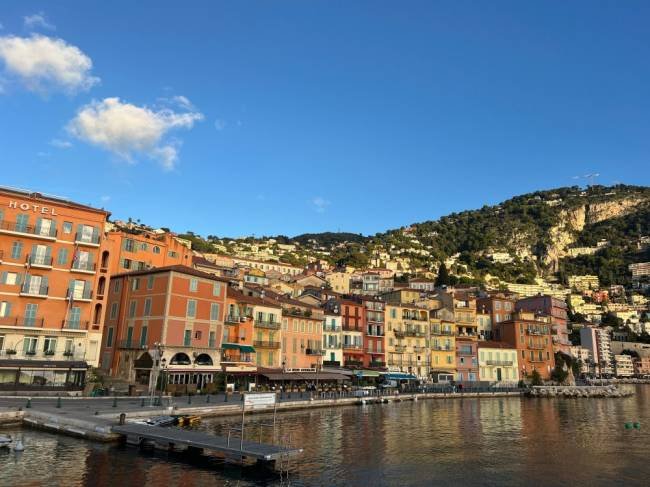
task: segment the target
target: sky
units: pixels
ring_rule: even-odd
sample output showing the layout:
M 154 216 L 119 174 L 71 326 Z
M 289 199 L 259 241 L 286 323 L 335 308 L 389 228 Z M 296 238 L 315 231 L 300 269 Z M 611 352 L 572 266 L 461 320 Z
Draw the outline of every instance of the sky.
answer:
M 650 185 L 650 1 L 406 1 L 114 1 L 6 1 L 0 2 L 0 184 L 56 195 L 110 210 L 114 219 L 130 218 L 182 232 L 234 237 L 338 231 L 370 234 L 501 201 L 525 192 L 590 182 L 584 175 L 597 173 L 594 182 Z

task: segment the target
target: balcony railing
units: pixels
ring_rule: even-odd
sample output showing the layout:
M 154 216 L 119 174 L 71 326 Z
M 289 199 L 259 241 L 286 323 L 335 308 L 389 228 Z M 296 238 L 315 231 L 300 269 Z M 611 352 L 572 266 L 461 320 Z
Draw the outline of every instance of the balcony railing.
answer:
M 465 356 L 469 356 L 476 355 L 476 352 L 471 350 L 469 350 L 457 349 L 457 354 L 460 355 Z
M 435 328 L 431 330 L 431 334 L 434 335 L 448 336 L 452 336 L 454 333 L 455 332 L 450 329 L 449 330 L 443 329 L 435 329 Z
M 343 343 L 342 346 L 343 349 L 348 350 L 353 350 L 362 351 L 362 346 L 358 344 L 347 343 Z
M 132 340 L 122 340 L 117 343 L 117 348 L 123 349 L 127 349 L 138 350 L 145 349 L 148 347 L 145 345 L 140 345 L 139 342 Z
M 95 246 L 98 246 L 100 242 L 100 238 L 98 233 L 90 234 L 85 234 L 82 232 L 77 232 L 75 238 L 75 243 Z
M 341 332 L 342 328 L 341 326 L 323 325 L 323 332 Z
M 537 350 L 542 350 L 546 349 L 546 346 L 542 344 L 529 344 L 527 345 L 528 349 Z
M 342 344 L 339 342 L 335 343 L 324 343 L 323 346 L 324 348 L 329 349 L 338 349 L 342 348 Z
M 327 361 L 323 361 L 322 364 L 325 367 L 339 367 L 340 365 L 340 361 L 331 361 L 325 360 Z
M 96 269 L 96 264 L 92 262 L 75 261 L 72 265 L 71 269 L 76 271 L 89 272 L 94 272 Z
M 68 289 L 66 293 L 66 299 L 69 299 L 72 293 L 72 299 L 75 300 L 91 300 L 92 298 L 92 290 L 90 289 L 84 289 L 81 291 Z
M 222 354 L 221 358 L 221 362 L 228 362 L 253 363 L 253 357 L 248 354 L 235 355 L 233 354 Z
M 52 257 L 47 255 L 29 254 L 27 257 L 27 262 L 30 266 L 39 267 L 48 267 L 46 268 L 52 267 L 53 260 Z
M 282 323 L 278 322 L 263 320 L 255 320 L 254 325 L 255 327 L 269 329 L 273 329 L 275 330 L 280 329 L 281 324 Z
M 68 329 L 87 330 L 89 326 L 90 322 L 89 321 L 69 320 L 63 320 L 62 323 L 62 328 L 64 329 Z
M 371 361 L 369 364 L 370 367 L 384 367 L 386 366 L 386 362 L 382 361 Z
M 48 289 L 49 289 L 47 285 L 41 285 L 37 286 L 31 285 L 24 285 L 21 287 L 20 294 L 22 295 L 42 297 L 48 297 Z
M 363 365 L 363 362 L 359 360 L 345 360 L 344 362 L 344 366 L 350 366 L 359 367 Z
M 487 360 L 485 365 L 492 366 L 511 366 L 513 365 L 513 361 L 501 360 Z
M 343 324 L 342 329 L 344 331 L 350 331 L 361 332 L 363 331 L 361 325 L 356 326 L 348 324 L 348 325 Z
M 369 354 L 380 354 L 382 355 L 386 353 L 384 352 L 386 351 L 367 348 L 366 350 L 365 348 L 365 352 Z
M 230 324 L 238 324 L 240 323 L 245 322 L 250 318 L 244 315 L 226 315 L 225 319 L 225 323 Z
M 325 354 L 325 351 L 321 349 L 317 348 L 306 348 L 305 351 L 306 354 L 309 355 L 317 356 L 321 356 Z
M 2 221 L 0 223 L 0 231 L 25 234 L 31 235 L 48 239 L 55 239 L 57 235 L 57 229 L 54 227 L 47 229 L 43 227 L 28 225 L 24 225 L 16 222 Z
M 395 351 L 395 353 L 402 353 L 406 352 L 406 346 L 405 346 L 398 345 L 394 347 Z
M 279 349 L 280 347 L 280 342 L 272 341 L 254 341 L 254 343 L 253 344 L 255 348 L 264 348 Z
M 432 345 L 431 348 L 432 350 L 437 351 L 453 351 L 453 347 L 444 345 Z
M 32 317 L 16 316 L 14 317 L 0 317 L 0 325 L 8 326 L 31 327 L 39 328 L 43 328 L 44 324 L 44 318 L 40 317 Z

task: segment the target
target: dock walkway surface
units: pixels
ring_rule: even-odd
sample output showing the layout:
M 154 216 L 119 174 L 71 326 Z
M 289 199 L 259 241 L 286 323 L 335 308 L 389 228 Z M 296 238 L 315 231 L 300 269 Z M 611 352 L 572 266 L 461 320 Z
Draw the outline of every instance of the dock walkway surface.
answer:
M 130 423 L 126 424 L 112 427 L 114 433 L 124 435 L 127 439 L 127 443 L 140 445 L 144 441 L 152 441 L 163 447 L 174 447 L 182 446 L 217 452 L 229 457 L 243 457 L 265 461 L 272 461 L 298 455 L 304 450 L 297 448 L 292 448 L 276 445 L 259 443 L 246 440 L 242 442 L 239 437 L 227 438 L 190 430 L 185 430 L 174 427 L 161 427 Z

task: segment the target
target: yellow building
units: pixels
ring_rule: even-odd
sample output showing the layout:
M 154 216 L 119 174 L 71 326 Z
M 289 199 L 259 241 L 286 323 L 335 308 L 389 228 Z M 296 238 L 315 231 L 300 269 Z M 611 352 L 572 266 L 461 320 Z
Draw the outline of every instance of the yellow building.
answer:
M 431 365 L 431 374 L 435 382 L 450 382 L 455 376 L 456 371 L 455 350 L 455 341 L 456 327 L 452 318 L 439 311 L 431 313 L 430 324 L 430 343 Z
M 502 342 L 495 342 L 487 341 L 478 343 L 479 380 L 485 382 L 497 383 L 503 386 L 516 384 L 519 380 L 518 356 L 517 349 L 513 348 Z
M 332 272 L 327 274 L 325 278 L 331 287 L 333 291 L 343 294 L 348 294 L 350 291 L 350 280 L 353 273 L 345 271 L 347 272 Z
M 389 370 L 412 374 L 424 379 L 430 378 L 429 320 L 429 311 L 418 306 L 401 303 L 399 304 L 386 304 L 386 349 L 387 365 Z

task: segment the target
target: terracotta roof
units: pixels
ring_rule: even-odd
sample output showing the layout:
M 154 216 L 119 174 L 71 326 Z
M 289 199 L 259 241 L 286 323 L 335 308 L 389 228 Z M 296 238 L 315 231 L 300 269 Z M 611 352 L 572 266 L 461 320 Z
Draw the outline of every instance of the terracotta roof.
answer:
M 278 308 L 282 308 L 277 302 L 272 299 L 246 295 L 246 294 L 234 288 L 229 288 L 227 291 L 227 298 L 236 300 L 237 301 L 257 305 Z
M 217 281 L 226 282 L 230 282 L 230 280 L 183 265 L 173 265 L 171 266 L 167 266 L 148 269 L 115 274 L 110 277 L 112 278 L 148 275 L 160 273 L 175 272 L 194 276 Z

